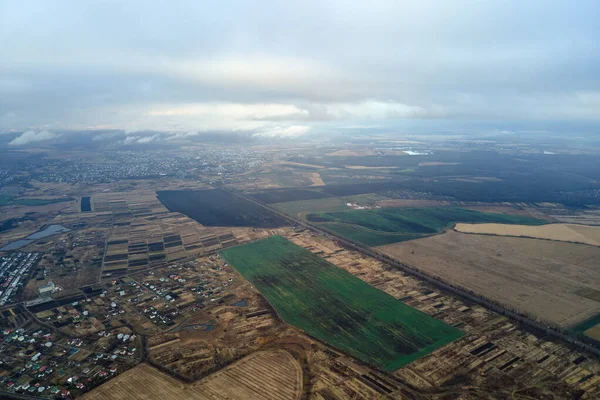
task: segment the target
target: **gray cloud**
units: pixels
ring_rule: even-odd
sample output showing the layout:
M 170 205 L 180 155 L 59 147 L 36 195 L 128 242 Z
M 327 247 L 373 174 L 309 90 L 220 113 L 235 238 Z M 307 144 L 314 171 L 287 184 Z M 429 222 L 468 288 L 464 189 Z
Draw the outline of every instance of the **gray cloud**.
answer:
M 372 125 L 375 120 L 435 119 L 558 120 L 600 121 L 600 45 L 597 21 L 600 5 L 596 0 L 564 1 L 410 1 L 376 0 L 362 3 L 342 1 L 262 2 L 224 0 L 219 2 L 180 1 L 172 3 L 82 1 L 0 1 L 0 117 L 0 129 L 120 128 L 132 130 L 225 131 L 273 132 L 297 126 L 319 127 L 339 120 L 341 125 Z

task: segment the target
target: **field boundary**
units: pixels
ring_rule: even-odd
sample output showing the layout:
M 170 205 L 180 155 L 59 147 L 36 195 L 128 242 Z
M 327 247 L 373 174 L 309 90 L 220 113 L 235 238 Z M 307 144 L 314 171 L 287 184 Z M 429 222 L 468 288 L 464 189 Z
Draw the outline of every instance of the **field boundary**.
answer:
M 600 357 L 600 349 L 594 345 L 590 344 L 592 340 L 575 334 L 570 330 L 566 330 L 544 323 L 535 320 L 526 315 L 521 314 L 508 309 L 502 304 L 493 302 L 480 296 L 465 288 L 448 283 L 440 279 L 408 266 L 394 259 L 387 255 L 373 249 L 353 243 L 333 233 L 305 221 L 299 220 L 259 202 L 253 199 L 248 199 L 256 204 L 269 209 L 282 217 L 295 224 L 311 230 L 335 237 L 338 242 L 346 247 L 377 259 L 393 266 L 410 275 L 414 276 L 435 286 L 476 304 L 480 305 L 484 307 L 525 325 L 537 331 L 543 332 L 558 339 L 574 345 L 595 355 Z M 242 194 L 229 189 L 225 189 L 236 195 L 246 197 Z
M 588 243 L 578 242 L 574 241 L 560 240 L 545 238 L 522 235 L 517 236 L 515 235 L 504 235 L 489 233 L 463 232 L 465 231 L 456 230 L 453 226 L 451 229 L 456 232 L 461 234 L 470 235 L 492 236 L 495 237 L 519 238 L 539 240 L 562 243 L 566 243 L 582 245 L 594 247 L 600 247 L 599 245 L 595 245 Z M 558 224 L 554 222 L 546 224 L 548 225 Z M 592 226 L 590 225 L 579 224 L 585 226 Z
M 273 236 L 225 250 L 220 256 L 260 291 L 271 307 L 278 311 L 280 318 L 289 325 L 337 350 L 379 370 L 394 371 L 427 355 L 462 337 L 465 333 L 426 313 L 402 302 L 387 293 L 314 253 L 280 236 Z M 355 297 L 363 294 L 367 300 L 357 302 Z M 320 312 L 332 304 L 331 313 Z M 367 318 L 359 318 L 355 316 L 366 311 Z M 302 289 L 307 283 L 312 283 L 306 291 Z M 264 258 L 256 254 L 267 254 Z

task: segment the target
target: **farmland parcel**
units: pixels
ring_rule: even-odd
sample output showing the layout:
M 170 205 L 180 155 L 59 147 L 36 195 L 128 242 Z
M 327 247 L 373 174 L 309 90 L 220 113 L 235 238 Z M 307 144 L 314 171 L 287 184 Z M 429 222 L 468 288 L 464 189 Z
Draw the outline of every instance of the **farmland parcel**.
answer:
M 187 190 L 161 191 L 157 192 L 158 198 L 164 206 L 173 212 L 179 212 L 188 216 L 205 226 L 249 226 L 259 228 L 272 228 L 286 225 L 285 221 L 267 210 L 250 202 L 221 189 L 212 190 Z
M 506 224 L 541 225 L 547 222 L 540 219 L 524 216 L 488 213 L 461 208 L 447 207 L 428 207 L 424 208 L 393 208 L 309 214 L 307 220 L 322 224 L 321 226 L 349 240 L 369 246 L 377 246 L 430 236 L 437 233 L 457 222 L 483 223 L 492 222 Z
M 277 235 L 263 240 L 223 251 L 221 255 L 229 262 L 265 296 L 285 321 L 353 356 L 387 371 L 395 370 L 462 336 L 462 332 L 410 307 L 306 250 Z
M 409 266 L 439 277 L 448 282 L 461 286 L 481 295 L 556 325 L 569 327 L 600 312 L 600 271 L 597 267 L 600 256 L 600 248 L 588 245 L 524 238 L 468 234 L 449 231 L 444 234 L 417 240 L 378 247 L 377 249 Z M 593 324 L 582 330 L 591 328 Z

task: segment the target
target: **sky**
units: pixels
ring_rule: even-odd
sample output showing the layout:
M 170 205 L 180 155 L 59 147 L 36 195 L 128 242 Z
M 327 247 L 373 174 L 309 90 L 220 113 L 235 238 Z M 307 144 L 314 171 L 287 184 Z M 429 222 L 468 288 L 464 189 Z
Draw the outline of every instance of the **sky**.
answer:
M 206 132 L 247 132 L 260 137 L 300 137 L 307 134 L 377 127 L 406 127 L 407 121 L 494 121 L 500 130 L 504 121 L 570 121 L 600 127 L 600 3 L 596 0 L 456 1 L 408 0 L 198 1 L 0 0 L 0 131 L 27 131 L 31 138 L 52 139 L 56 131 L 68 129 L 172 130 L 183 136 Z

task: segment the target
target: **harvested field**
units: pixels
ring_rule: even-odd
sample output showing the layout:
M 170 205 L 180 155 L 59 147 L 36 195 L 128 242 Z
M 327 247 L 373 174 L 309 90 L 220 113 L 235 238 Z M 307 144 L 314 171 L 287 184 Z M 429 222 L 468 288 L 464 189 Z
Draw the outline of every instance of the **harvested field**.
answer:
M 545 321 L 565 327 L 573 326 L 600 311 L 600 303 L 575 293 L 585 287 L 600 290 L 600 272 L 597 268 L 597 261 L 600 257 L 600 248 L 585 245 L 534 239 L 466 234 L 450 231 L 444 234 L 417 240 L 377 247 L 382 251 L 406 264 L 437 276 L 524 312 L 534 315 Z
M 279 236 L 274 236 L 263 240 L 223 251 L 221 255 L 262 293 L 285 321 L 301 329 L 307 333 L 357 358 L 386 370 L 395 370 L 462 336 L 462 332 L 410 307 L 308 251 Z
M 281 351 L 273 351 L 255 352 L 232 365 L 194 384 L 185 384 L 169 376 L 146 364 L 139 365 L 104 384 L 82 397 L 88 400 L 133 400 L 166 399 L 215 400 L 271 400 L 298 399 L 302 393 L 302 372 L 298 364 L 288 352 Z
M 487 234 L 491 235 L 508 236 L 524 237 L 544 239 L 559 241 L 588 244 L 596 246 L 600 246 L 600 227 L 570 224 L 552 224 L 540 226 L 512 225 L 508 225 L 492 223 L 477 224 L 457 223 L 454 229 L 459 232 L 466 233 Z
M 589 329 L 584 332 L 585 335 L 598 341 L 600 341 L 600 324 Z
M 215 400 L 228 399 L 252 400 L 287 399 L 299 399 L 302 393 L 302 371 L 300 366 L 288 352 L 280 350 L 265 352 L 256 352 L 227 368 L 211 375 L 194 386 L 196 391 L 203 393 L 207 399 Z
M 324 186 L 325 184 L 320 175 L 318 172 L 315 172 L 310 174 L 310 178 L 312 183 L 310 186 L 314 187 L 317 186 Z

